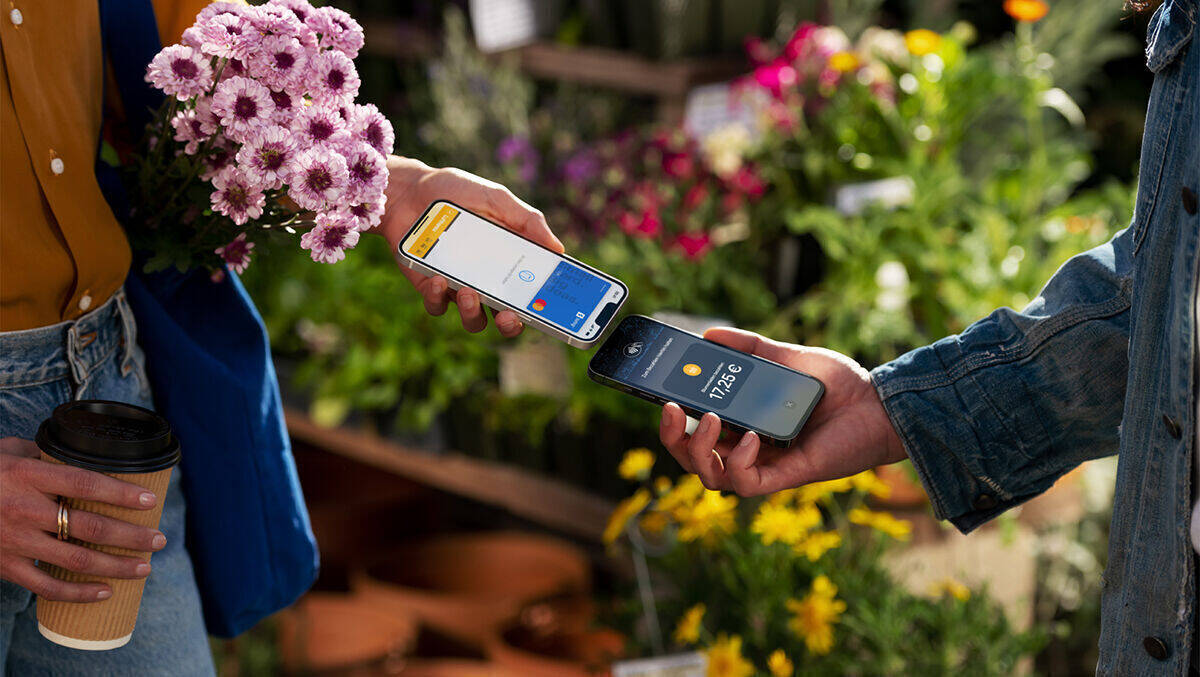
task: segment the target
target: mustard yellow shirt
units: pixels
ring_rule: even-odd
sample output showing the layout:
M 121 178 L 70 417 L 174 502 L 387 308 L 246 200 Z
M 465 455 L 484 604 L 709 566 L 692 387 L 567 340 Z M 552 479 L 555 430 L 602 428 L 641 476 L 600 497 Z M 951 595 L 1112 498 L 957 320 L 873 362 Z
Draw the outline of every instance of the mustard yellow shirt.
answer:
M 104 68 L 97 1 L 93 0 L 13 0 L 0 5 L 0 331 L 27 329 L 74 319 L 105 302 L 122 284 L 130 266 L 130 250 L 124 234 L 99 189 L 93 166 L 101 131 Z M 163 44 L 175 42 L 206 2 L 202 0 L 153 0 Z

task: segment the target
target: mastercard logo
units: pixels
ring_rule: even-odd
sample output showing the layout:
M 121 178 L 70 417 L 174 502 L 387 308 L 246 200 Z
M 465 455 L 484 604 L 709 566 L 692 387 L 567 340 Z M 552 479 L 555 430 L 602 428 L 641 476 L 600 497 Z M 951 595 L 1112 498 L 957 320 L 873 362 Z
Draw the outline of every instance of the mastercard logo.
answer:
M 534 311 L 541 311 L 545 308 L 547 304 L 545 300 L 541 299 L 536 299 L 531 306 Z
M 699 376 L 702 372 L 702 368 L 698 365 L 693 363 L 685 364 L 682 370 L 686 375 L 691 376 Z

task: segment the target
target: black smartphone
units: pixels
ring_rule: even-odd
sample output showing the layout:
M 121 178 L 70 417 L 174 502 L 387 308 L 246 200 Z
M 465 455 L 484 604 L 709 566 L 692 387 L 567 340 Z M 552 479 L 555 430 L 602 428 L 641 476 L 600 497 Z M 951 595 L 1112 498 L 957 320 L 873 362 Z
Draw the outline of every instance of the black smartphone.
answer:
M 690 415 L 697 418 L 708 412 L 718 414 L 727 429 L 738 434 L 752 430 L 767 442 L 784 447 L 796 438 L 824 392 L 824 385 L 814 377 L 758 357 L 739 352 L 645 316 L 631 315 L 623 320 L 589 362 L 589 375 L 593 380 L 658 404 L 676 402 Z

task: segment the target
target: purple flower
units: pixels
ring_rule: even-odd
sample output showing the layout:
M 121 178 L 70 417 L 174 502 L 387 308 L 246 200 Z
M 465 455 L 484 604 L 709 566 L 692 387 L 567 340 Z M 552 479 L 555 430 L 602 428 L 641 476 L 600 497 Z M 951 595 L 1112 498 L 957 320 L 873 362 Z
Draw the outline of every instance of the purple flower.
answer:
M 240 16 L 247 9 L 246 5 L 234 2 L 217 1 L 210 4 L 202 9 L 198 14 L 195 23 L 200 24 L 222 15 L 229 15 Z
M 283 35 L 271 35 L 264 38 L 259 48 L 250 58 L 250 68 L 252 75 L 274 90 L 285 90 L 300 84 L 305 76 L 308 59 L 307 53 L 296 38 Z
M 268 124 L 274 111 L 274 104 L 270 96 L 270 90 L 264 85 L 246 77 L 234 77 L 219 84 L 213 97 L 212 110 L 221 120 L 227 135 L 235 141 L 242 142 L 254 135 L 259 127 Z
M 344 215 L 357 231 L 363 232 L 375 227 L 380 223 L 386 207 L 384 196 L 380 195 L 378 200 L 371 202 L 365 202 L 351 205 L 343 211 Z
M 331 146 L 339 146 L 349 140 L 349 135 L 344 122 L 336 109 L 318 105 L 303 107 L 292 120 L 291 129 L 298 137 L 299 147 L 304 148 L 326 145 Z
M 293 105 L 293 96 L 284 90 L 276 91 L 272 89 L 270 96 L 275 106 L 275 110 L 270 121 L 273 123 L 290 129 L 293 123 L 295 117 L 296 111 Z
M 324 147 L 318 147 L 303 151 L 295 157 L 288 180 L 289 195 L 297 204 L 306 209 L 317 211 L 326 209 L 339 202 L 348 182 L 348 171 L 344 157 L 336 152 Z
M 214 253 L 221 257 L 225 262 L 236 274 L 242 274 L 250 262 L 250 256 L 255 246 L 255 243 L 247 241 L 245 233 L 241 233 L 225 246 L 217 248 Z
M 229 140 L 222 136 L 217 136 L 204 159 L 204 170 L 200 175 L 201 179 L 207 181 L 213 180 L 215 176 L 226 168 L 234 158 L 234 151 Z
M 363 105 L 351 104 L 347 116 L 347 123 L 352 134 L 386 156 L 391 154 L 394 142 L 394 132 L 390 123 L 378 110 L 372 103 Z
M 171 124 L 175 131 L 174 139 L 185 144 L 184 152 L 189 155 L 193 155 L 198 152 L 199 143 L 207 139 L 210 133 L 205 133 L 201 120 L 197 118 L 196 109 L 179 111 L 171 120 Z
M 361 82 L 351 59 L 339 51 L 322 51 L 311 60 L 307 86 L 308 93 L 315 101 L 338 105 L 352 101 L 357 95 Z
M 299 21 L 304 22 L 315 9 L 305 0 L 270 0 L 267 6 L 276 6 L 288 9 L 294 14 Z
M 497 151 L 497 159 L 503 164 L 515 163 L 519 165 L 518 174 L 522 181 L 529 183 L 536 179 L 538 171 L 538 155 L 527 137 L 521 136 L 513 136 L 501 141 Z
M 312 259 L 317 262 L 336 263 L 344 258 L 344 250 L 355 247 L 361 234 L 343 214 L 332 212 L 318 215 L 317 225 L 301 237 L 301 248 L 310 250 Z
M 345 11 L 332 7 L 322 7 L 312 11 L 305 20 L 306 25 L 316 33 L 320 35 L 320 46 L 336 49 L 351 59 L 355 58 L 364 43 L 364 33 L 360 25 Z
M 235 224 L 242 225 L 249 220 L 258 218 L 262 213 L 266 197 L 253 180 L 237 167 L 232 165 L 224 168 L 213 177 L 212 184 L 216 189 L 210 197 L 214 211 L 227 215 Z
M 149 64 L 145 80 L 166 93 L 182 101 L 201 95 L 213 85 L 213 74 L 207 60 L 195 48 L 184 45 L 172 45 L 160 51 Z
M 201 35 L 201 49 L 204 54 L 221 58 L 243 58 L 249 54 L 250 43 L 244 39 L 254 32 L 245 30 L 249 25 L 239 13 L 221 13 L 207 20 L 198 23 Z
M 599 174 L 599 160 L 591 149 L 584 149 L 571 156 L 564 165 L 563 172 L 566 181 L 576 187 L 580 187 L 592 181 Z
M 296 153 L 295 142 L 289 131 L 281 126 L 269 126 L 261 129 L 259 133 L 244 144 L 236 155 L 237 163 L 253 181 L 268 190 L 276 189 L 282 186 L 289 174 L 292 159 Z
M 198 26 L 193 25 L 182 32 L 180 43 L 187 46 L 192 47 L 198 50 L 201 48 L 203 41 L 203 34 Z
M 195 118 L 200 125 L 200 130 L 206 135 L 210 135 L 216 132 L 220 127 L 220 119 L 212 110 L 212 99 L 209 97 L 204 97 L 197 100 L 194 108 Z
M 348 175 L 348 184 L 344 200 L 351 202 L 380 202 L 388 181 L 388 173 L 385 159 L 381 154 L 364 142 L 352 142 L 342 147 L 341 151 L 346 160 Z
M 246 18 L 258 32 L 265 36 L 276 36 L 297 37 L 308 30 L 302 21 L 289 9 L 283 6 L 267 4 L 255 7 L 250 11 L 246 13 Z

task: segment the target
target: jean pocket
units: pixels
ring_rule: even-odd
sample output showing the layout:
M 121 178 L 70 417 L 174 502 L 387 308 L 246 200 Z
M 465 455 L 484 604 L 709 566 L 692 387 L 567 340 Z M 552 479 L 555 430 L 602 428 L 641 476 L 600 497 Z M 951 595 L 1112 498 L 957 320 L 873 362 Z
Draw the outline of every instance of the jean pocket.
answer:
M 72 387 L 66 378 L 31 385 L 10 387 L 0 389 L 0 437 L 18 437 L 24 439 L 33 439 L 39 426 L 52 412 L 59 405 L 72 399 Z

